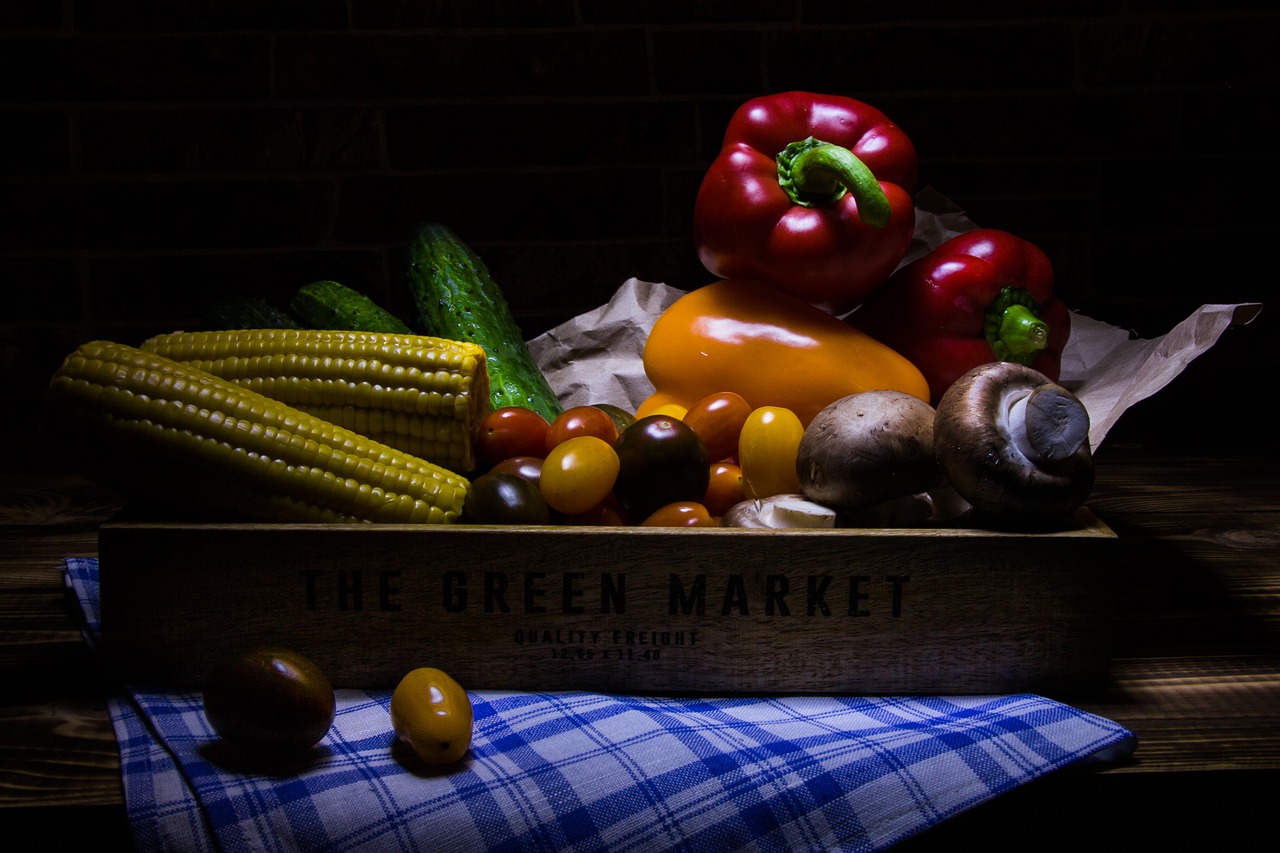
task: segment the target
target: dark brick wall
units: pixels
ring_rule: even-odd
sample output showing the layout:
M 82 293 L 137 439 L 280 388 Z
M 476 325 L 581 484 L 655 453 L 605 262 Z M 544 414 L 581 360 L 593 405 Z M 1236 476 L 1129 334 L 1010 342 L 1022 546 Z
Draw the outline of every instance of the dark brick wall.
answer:
M 0 322 L 0 364 L 14 401 L 30 399 L 65 352 L 91 335 L 134 341 L 146 334 L 195 324 L 209 296 L 230 290 L 280 300 L 308 280 L 337 278 L 405 312 L 403 247 L 415 223 L 432 218 L 447 223 L 485 257 L 530 336 L 600 302 L 630 275 L 690 288 L 709 280 L 692 252 L 690 222 L 694 193 L 733 108 L 756 94 L 795 87 L 851 95 L 879 106 L 911 134 L 921 154 L 922 181 L 957 202 L 980 224 L 1013 230 L 1039 243 L 1055 262 L 1061 296 L 1074 308 L 1149 336 L 1162 333 L 1202 303 L 1268 299 L 1272 201 L 1280 196 L 1269 126 L 1275 112 L 1277 10 L 1260 0 L 921 3 L 830 0 L 744 0 L 690 3 L 607 0 L 202 0 L 31 0 L 0 11 L 0 210 L 0 271 L 9 297 Z M 1224 429 L 1221 405 L 1178 408 L 1201 393 L 1252 395 L 1278 366 L 1271 316 L 1265 313 L 1252 327 L 1236 331 L 1157 399 L 1135 408 L 1113 435 L 1142 441 Z

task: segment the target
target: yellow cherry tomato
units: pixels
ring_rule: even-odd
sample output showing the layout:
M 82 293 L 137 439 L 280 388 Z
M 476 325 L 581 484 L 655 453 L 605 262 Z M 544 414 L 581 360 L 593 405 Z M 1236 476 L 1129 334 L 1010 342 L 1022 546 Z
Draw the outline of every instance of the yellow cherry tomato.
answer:
M 596 436 L 584 435 L 566 439 L 550 450 L 543 462 L 540 478 L 540 487 L 545 501 L 552 509 L 571 515 L 585 512 L 603 501 L 614 487 L 620 468 L 619 456 L 611 444 Z
M 413 670 L 404 676 L 392 694 L 390 712 L 393 729 L 399 739 L 406 742 L 423 762 L 430 765 L 447 765 L 459 761 L 470 747 L 473 727 L 473 709 L 468 694 L 453 678 L 437 668 L 424 667 Z
M 680 405 L 673 397 L 659 393 L 654 393 L 640 404 L 637 408 L 635 415 L 636 421 L 655 413 L 658 409 L 670 404 Z
M 668 403 L 655 408 L 648 414 L 666 416 L 679 420 L 683 420 L 687 413 L 686 407 L 676 403 Z
M 796 465 L 797 452 L 804 433 L 804 427 L 798 416 L 788 408 L 772 406 L 755 408 L 744 423 L 739 437 L 738 462 L 741 469 L 746 498 L 765 498 L 773 495 L 799 493 L 800 485 Z

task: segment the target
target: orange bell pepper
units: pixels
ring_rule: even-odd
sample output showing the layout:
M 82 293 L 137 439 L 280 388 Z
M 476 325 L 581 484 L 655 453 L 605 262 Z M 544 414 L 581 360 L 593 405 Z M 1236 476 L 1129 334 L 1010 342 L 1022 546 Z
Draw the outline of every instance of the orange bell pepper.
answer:
M 689 292 L 666 309 L 653 326 L 644 349 L 642 364 L 656 391 L 638 408 L 637 417 L 670 403 L 688 408 L 712 392 L 732 391 L 744 397 L 753 407 L 778 406 L 792 410 L 806 426 L 820 410 L 843 396 L 870 390 L 896 390 L 929 401 L 929 385 L 920 370 L 897 352 L 813 304 L 754 280 L 724 279 Z

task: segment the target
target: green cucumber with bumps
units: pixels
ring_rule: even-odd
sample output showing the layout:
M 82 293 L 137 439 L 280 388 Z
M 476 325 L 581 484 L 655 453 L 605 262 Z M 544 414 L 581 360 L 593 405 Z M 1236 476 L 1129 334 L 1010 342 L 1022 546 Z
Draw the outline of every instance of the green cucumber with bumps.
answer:
M 550 422 L 564 410 L 557 396 L 531 354 L 503 293 L 481 258 L 451 230 L 440 223 L 432 222 L 420 226 L 410 244 L 408 275 L 419 331 L 423 334 L 476 343 L 486 350 L 492 409 L 520 406 L 537 412 Z
M 412 334 L 411 328 L 403 321 L 360 292 L 335 281 L 325 280 L 307 284 L 297 290 L 290 301 L 290 310 L 300 318 L 305 327 L 312 329 L 356 331 L 401 334 Z
M 301 328 L 295 319 L 288 313 L 260 298 L 237 295 L 228 295 L 218 299 L 213 305 L 206 316 L 204 325 L 210 330 L 231 330 L 269 328 Z

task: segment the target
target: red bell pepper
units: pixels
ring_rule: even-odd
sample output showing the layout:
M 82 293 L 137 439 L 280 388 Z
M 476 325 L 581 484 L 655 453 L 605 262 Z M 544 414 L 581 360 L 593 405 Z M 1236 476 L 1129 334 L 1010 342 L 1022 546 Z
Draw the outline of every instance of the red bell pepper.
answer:
M 992 229 L 977 229 L 949 239 L 925 256 L 895 271 L 889 281 L 847 318 L 849 322 L 910 360 L 928 379 L 933 405 L 954 381 L 973 367 L 997 361 L 1011 361 L 1031 367 L 1055 381 L 1059 378 L 1062 351 L 1071 331 L 1067 306 L 1053 296 L 1054 274 L 1049 258 L 1037 246 L 1008 232 Z
M 849 311 L 884 282 L 904 256 L 914 229 L 914 196 L 918 165 L 916 151 L 909 138 L 880 111 L 852 98 L 797 92 L 788 92 L 752 99 L 738 108 L 728 125 L 721 150 L 705 176 L 695 201 L 694 236 L 699 256 L 706 269 L 718 277 L 757 279 L 839 315 Z

